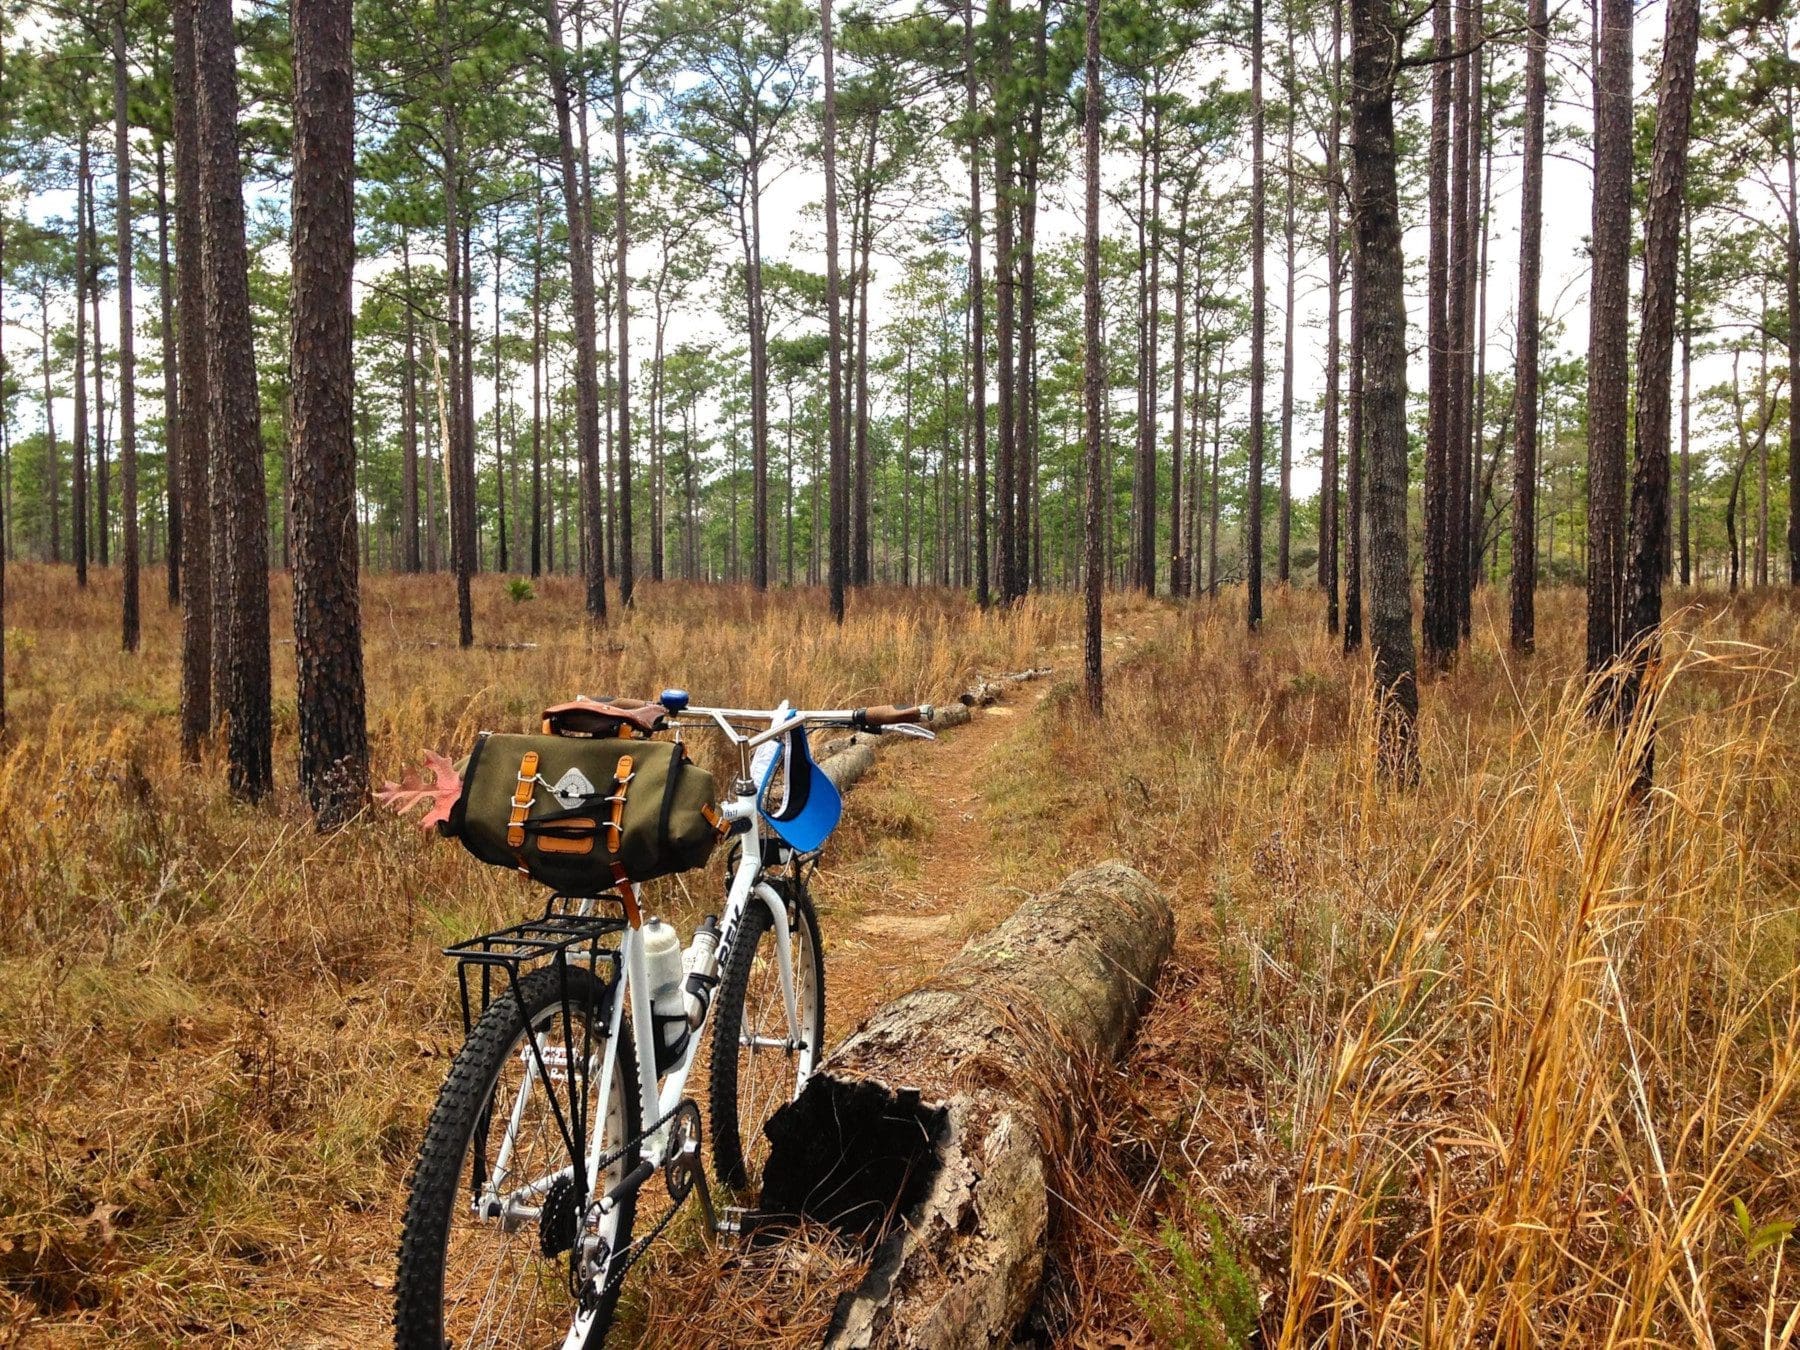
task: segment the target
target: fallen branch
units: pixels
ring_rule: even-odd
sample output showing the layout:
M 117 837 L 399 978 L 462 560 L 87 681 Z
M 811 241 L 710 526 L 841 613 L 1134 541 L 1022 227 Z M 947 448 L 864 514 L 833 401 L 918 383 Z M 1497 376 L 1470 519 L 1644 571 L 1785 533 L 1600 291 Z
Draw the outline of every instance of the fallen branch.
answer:
M 821 1066 L 799 1097 L 769 1120 L 763 1216 L 806 1216 L 871 1248 L 870 1273 L 840 1299 L 826 1344 L 932 1350 L 1009 1344 L 1041 1283 L 1049 1211 L 1044 1140 L 1075 1127 L 1066 1112 L 1091 1061 L 1117 1058 L 1173 945 L 1170 904 L 1144 876 L 1116 862 L 1078 871 L 1056 889 L 1033 898 L 989 934 L 969 942 L 935 982 L 883 1006 Z

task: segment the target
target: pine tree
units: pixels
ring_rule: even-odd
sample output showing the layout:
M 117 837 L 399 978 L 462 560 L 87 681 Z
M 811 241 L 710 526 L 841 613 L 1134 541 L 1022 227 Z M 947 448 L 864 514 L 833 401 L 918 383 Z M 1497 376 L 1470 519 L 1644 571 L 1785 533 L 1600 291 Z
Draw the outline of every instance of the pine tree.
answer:
M 356 545 L 351 286 L 354 263 L 354 96 L 351 67 L 351 0 L 308 0 L 293 15 L 295 102 L 292 207 L 293 327 L 294 619 L 301 788 L 321 829 L 335 829 L 357 813 L 366 793 L 368 771 Z
M 1407 536 L 1406 320 L 1393 106 L 1402 31 L 1391 0 L 1351 0 L 1353 37 L 1352 102 L 1356 165 L 1357 303 L 1361 318 L 1363 363 L 1362 416 L 1367 438 L 1366 528 L 1370 547 L 1370 637 L 1382 763 L 1391 779 L 1409 783 L 1417 777 L 1417 672 L 1413 636 Z
M 1643 683 L 1659 649 L 1663 579 L 1667 571 L 1669 541 L 1670 393 L 1680 242 L 1699 25 L 1699 0 L 1670 0 L 1667 12 L 1646 218 L 1645 273 L 1637 372 L 1634 475 L 1632 484 L 1626 614 L 1629 670 L 1622 687 L 1621 712 L 1628 716 L 1643 693 Z M 1654 771 L 1654 746 L 1648 741 L 1638 768 L 1638 786 L 1648 788 Z
M 1588 402 L 1588 513 L 1587 668 L 1594 675 L 1607 669 L 1621 656 L 1625 533 L 1627 344 L 1632 164 L 1632 5 L 1629 0 L 1598 0 L 1596 41 L 1592 277 L 1589 311 Z
M 1511 518 L 1512 540 L 1509 641 L 1515 651 L 1528 652 L 1535 646 L 1535 602 L 1537 561 L 1536 496 L 1538 465 L 1539 295 L 1540 285 L 1548 23 L 1547 0 L 1529 0 L 1521 209 L 1519 293 L 1517 311 L 1514 423 L 1515 439 Z
M 224 552 L 212 558 L 214 597 L 224 595 L 229 626 L 222 709 L 228 720 L 229 779 L 233 794 L 256 803 L 272 789 L 268 574 L 265 493 L 256 367 L 252 336 L 239 160 L 236 58 L 230 0 L 190 0 L 196 5 L 199 177 L 209 395 L 208 430 L 212 461 L 212 508 L 226 523 Z
M 213 540 L 208 429 L 210 390 L 207 362 L 195 26 L 196 9 L 191 0 L 173 0 L 172 118 L 176 187 L 176 278 L 179 325 L 177 358 L 181 491 L 185 529 L 182 575 L 181 742 L 183 760 L 194 762 L 213 720 Z

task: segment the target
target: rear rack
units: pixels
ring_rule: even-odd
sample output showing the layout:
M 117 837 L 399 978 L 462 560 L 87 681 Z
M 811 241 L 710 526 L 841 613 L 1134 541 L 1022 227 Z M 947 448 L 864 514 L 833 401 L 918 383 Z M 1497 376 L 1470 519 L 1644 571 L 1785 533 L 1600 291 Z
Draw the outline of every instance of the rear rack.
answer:
M 611 894 L 589 898 L 550 895 L 540 915 L 442 948 L 443 954 L 458 961 L 459 992 L 466 1036 L 496 995 L 495 971 L 504 972 L 504 987 L 517 997 L 519 981 L 526 970 L 545 962 L 559 967 L 565 974 L 570 963 L 584 965 L 609 985 L 618 981 L 620 957 L 614 937 L 627 929 L 621 897 Z M 471 988 L 471 971 L 479 971 L 479 990 Z M 581 913 L 582 906 L 592 907 L 592 912 Z M 611 966 L 610 974 L 602 971 L 602 965 Z

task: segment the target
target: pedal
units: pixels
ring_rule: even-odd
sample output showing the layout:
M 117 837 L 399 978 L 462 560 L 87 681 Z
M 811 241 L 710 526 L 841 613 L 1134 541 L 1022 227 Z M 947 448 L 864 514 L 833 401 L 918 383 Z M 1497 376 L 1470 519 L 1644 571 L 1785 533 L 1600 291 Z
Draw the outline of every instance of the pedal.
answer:
M 742 1206 L 725 1206 L 715 1225 L 715 1231 L 720 1234 L 741 1235 L 746 1231 L 747 1221 L 750 1221 L 748 1226 L 753 1227 L 754 1212 Z

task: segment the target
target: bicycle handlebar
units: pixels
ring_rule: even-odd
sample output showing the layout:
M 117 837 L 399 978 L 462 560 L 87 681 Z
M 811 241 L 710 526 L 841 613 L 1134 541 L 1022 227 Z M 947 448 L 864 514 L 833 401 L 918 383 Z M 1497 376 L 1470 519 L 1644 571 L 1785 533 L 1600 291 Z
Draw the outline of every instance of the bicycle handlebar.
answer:
M 878 729 L 885 726 L 920 723 L 929 719 L 932 712 L 931 705 L 926 704 L 902 709 L 889 705 L 859 709 L 851 720 L 860 728 Z

